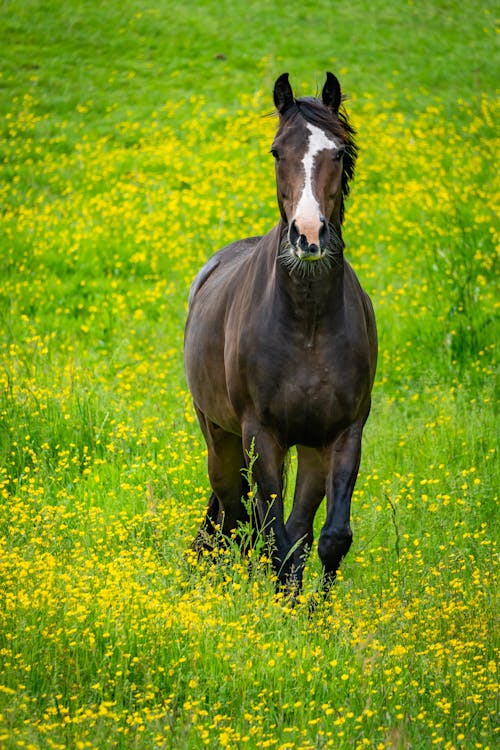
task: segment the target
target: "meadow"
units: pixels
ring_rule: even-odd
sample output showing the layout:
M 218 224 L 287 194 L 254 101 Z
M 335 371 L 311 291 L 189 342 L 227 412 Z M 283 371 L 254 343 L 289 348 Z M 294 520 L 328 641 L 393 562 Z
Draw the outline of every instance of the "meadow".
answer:
M 485 1 L 477 12 L 454 0 L 355 3 L 205 2 L 190 6 L 140 0 L 111 3 L 26 0 L 0 6 L 0 749 L 273 748 L 277 750 L 431 748 L 492 750 L 498 744 L 498 489 L 496 359 L 498 331 L 498 100 L 495 93 L 494 3 Z M 229 547 L 215 564 L 186 554 L 207 502 L 206 452 L 184 379 L 181 353 L 189 284 L 204 260 L 232 239 L 266 232 L 278 219 L 270 144 L 275 130 L 271 92 L 275 77 L 288 69 L 297 95 L 315 94 L 328 68 L 337 74 L 351 98 L 345 103 L 358 134 L 360 155 L 345 218 L 346 255 L 375 304 L 380 340 L 380 359 L 352 513 L 354 542 L 328 601 L 319 601 L 320 570 L 314 550 L 306 570 L 304 591 L 295 607 L 275 593 L 264 553 L 249 561 Z

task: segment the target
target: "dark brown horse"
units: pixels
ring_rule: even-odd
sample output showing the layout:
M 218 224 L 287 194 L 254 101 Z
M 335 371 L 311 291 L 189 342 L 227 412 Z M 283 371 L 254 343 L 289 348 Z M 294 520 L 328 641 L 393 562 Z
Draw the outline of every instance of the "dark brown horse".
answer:
M 328 512 L 317 544 L 328 588 L 351 545 L 350 504 L 360 462 L 362 429 L 369 415 L 377 354 L 376 326 L 372 305 L 343 254 L 342 226 L 344 205 L 357 154 L 350 125 L 341 106 L 341 87 L 335 76 L 328 72 L 321 99 L 295 98 L 285 73 L 275 83 L 274 100 L 280 122 L 271 150 L 275 160 L 278 204 L 282 215 L 279 223 L 264 236 L 239 240 L 220 250 L 200 271 L 191 288 L 185 339 L 185 368 L 198 419 L 208 447 L 208 472 L 213 493 L 195 545 L 208 545 L 216 523 L 225 536 L 249 517 L 242 499 L 248 490 L 244 472 L 252 442 L 257 455 L 252 474 L 257 487 L 256 509 L 263 531 L 273 548 L 272 564 L 280 584 L 300 586 L 305 559 L 313 540 L 313 522 L 317 510 L 326 494 Z M 283 504 L 283 475 L 286 456 L 291 446 L 297 446 L 298 466 L 292 512 L 285 524 Z

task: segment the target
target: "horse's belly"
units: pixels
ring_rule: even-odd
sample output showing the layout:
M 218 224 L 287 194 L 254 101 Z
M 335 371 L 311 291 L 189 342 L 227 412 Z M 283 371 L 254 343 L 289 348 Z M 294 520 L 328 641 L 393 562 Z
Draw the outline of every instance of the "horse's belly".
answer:
M 225 376 L 224 360 L 215 343 L 210 346 L 205 346 L 200 342 L 189 342 L 185 345 L 185 370 L 189 388 L 195 405 L 209 420 L 229 432 L 236 434 L 241 434 L 240 423 L 229 397 Z M 210 340 L 206 336 L 204 340 Z

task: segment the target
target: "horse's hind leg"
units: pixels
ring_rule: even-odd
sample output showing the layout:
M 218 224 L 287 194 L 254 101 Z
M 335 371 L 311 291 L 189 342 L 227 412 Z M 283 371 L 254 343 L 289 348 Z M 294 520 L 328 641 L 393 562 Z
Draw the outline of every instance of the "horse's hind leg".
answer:
M 214 546 L 214 535 L 220 522 L 221 516 L 219 499 L 213 491 L 210 496 L 206 512 L 205 517 L 192 543 L 191 548 L 199 554 L 204 550 L 212 550 Z
M 248 514 L 242 499 L 248 492 L 248 484 L 241 470 L 245 467 L 241 438 L 224 430 L 207 419 L 202 413 L 197 410 L 200 423 L 208 447 L 208 473 L 213 492 L 210 498 L 205 518 L 198 533 L 193 546 L 209 548 L 214 546 L 214 536 L 217 530 L 224 536 L 229 536 L 239 523 L 248 521 Z
M 330 453 L 330 462 L 327 480 L 327 518 L 322 528 L 318 544 L 318 553 L 324 568 L 326 592 L 334 581 L 342 560 L 349 551 L 352 541 L 352 533 L 350 525 L 350 505 L 359 467 L 361 455 L 361 441 L 362 425 L 354 424 L 343 433 L 332 446 Z

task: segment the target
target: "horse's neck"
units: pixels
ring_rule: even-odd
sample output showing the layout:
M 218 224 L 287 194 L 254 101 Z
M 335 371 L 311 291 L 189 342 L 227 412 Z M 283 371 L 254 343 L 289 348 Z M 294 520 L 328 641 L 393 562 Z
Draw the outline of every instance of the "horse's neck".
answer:
M 288 309 L 288 313 L 294 321 L 306 328 L 315 327 L 323 321 L 331 320 L 343 315 L 344 305 L 343 282 L 344 270 L 342 265 L 329 272 L 328 277 L 316 278 L 299 277 L 295 275 L 281 274 L 279 290 Z
M 275 282 L 275 293 L 279 299 L 280 305 L 293 320 L 307 327 L 316 325 L 323 319 L 330 319 L 343 314 L 344 304 L 344 260 L 342 255 L 337 263 L 333 264 L 326 274 L 322 274 L 318 276 L 302 276 L 297 270 L 290 272 L 283 263 L 277 260 Z

